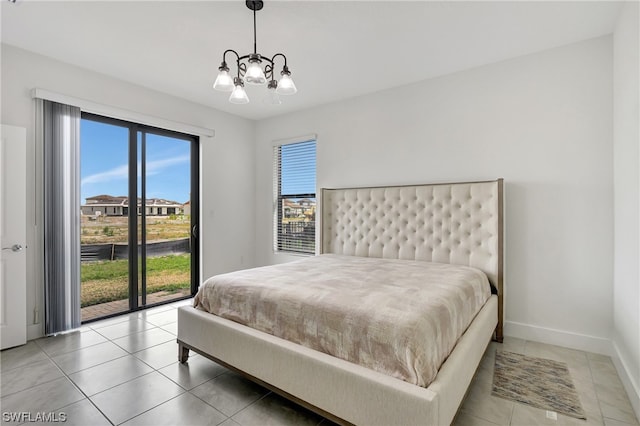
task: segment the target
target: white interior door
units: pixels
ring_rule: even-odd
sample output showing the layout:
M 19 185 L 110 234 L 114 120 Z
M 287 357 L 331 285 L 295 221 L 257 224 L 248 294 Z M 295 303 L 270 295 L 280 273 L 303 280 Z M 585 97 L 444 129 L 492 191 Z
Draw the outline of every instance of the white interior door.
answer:
M 26 128 L 2 125 L 0 129 L 0 240 L 1 244 L 0 265 L 0 337 L 1 349 L 26 344 L 26 215 Z

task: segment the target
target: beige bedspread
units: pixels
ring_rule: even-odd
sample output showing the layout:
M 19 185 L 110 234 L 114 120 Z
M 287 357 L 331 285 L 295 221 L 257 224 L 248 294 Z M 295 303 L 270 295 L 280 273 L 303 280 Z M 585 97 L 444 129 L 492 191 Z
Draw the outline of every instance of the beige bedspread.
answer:
M 288 263 L 228 273 L 212 277 L 201 286 L 195 298 L 195 307 L 282 338 L 406 381 L 421 386 L 428 386 L 462 334 L 490 296 L 490 286 L 485 273 L 471 267 L 425 262 L 332 255 L 326 254 Z

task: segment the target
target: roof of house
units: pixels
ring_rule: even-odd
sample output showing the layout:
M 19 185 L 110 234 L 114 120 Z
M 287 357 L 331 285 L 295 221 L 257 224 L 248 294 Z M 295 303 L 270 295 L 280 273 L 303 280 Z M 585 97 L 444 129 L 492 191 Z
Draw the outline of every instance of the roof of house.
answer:
M 115 196 L 104 194 L 100 195 L 98 195 L 91 197 L 87 197 L 86 199 L 87 201 L 91 200 L 95 203 L 116 203 L 120 204 L 123 201 L 128 201 L 128 197 L 126 196 Z
M 128 206 L 128 202 L 129 198 L 126 196 L 115 196 L 104 194 L 86 198 L 87 204 L 93 206 L 99 205 L 116 206 Z M 183 204 L 176 201 L 157 198 L 147 198 L 145 204 L 148 207 L 181 207 Z M 141 198 L 137 198 L 137 203 L 139 207 L 141 204 Z

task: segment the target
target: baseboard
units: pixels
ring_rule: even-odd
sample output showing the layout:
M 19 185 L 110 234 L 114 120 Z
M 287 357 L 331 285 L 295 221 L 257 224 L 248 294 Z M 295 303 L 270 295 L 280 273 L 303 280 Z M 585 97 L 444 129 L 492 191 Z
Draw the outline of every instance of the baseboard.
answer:
M 614 356 L 612 343 L 610 339 L 603 338 L 575 333 L 525 324 L 506 320 L 504 328 L 504 335 L 544 343 L 610 356 Z
M 612 357 L 613 362 L 624 386 L 637 418 L 640 419 L 640 384 L 636 383 L 631 374 L 629 374 L 629 370 L 625 362 L 621 356 L 619 349 L 615 342 L 612 342 L 612 346 L 614 353 Z
M 43 324 L 33 324 L 27 326 L 27 341 L 37 339 L 44 336 L 43 328 Z

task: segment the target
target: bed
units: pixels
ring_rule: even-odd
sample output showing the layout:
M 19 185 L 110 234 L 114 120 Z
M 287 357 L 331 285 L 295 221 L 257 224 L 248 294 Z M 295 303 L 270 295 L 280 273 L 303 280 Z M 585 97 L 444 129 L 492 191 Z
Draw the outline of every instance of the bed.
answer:
M 236 311 L 224 318 L 205 311 L 201 300 L 197 300 L 198 308 L 186 306 L 178 310 L 178 341 L 180 362 L 186 362 L 191 349 L 235 371 L 299 404 L 341 424 L 389 425 L 394 424 L 446 425 L 452 422 L 490 339 L 502 341 L 503 295 L 503 179 L 491 181 L 368 188 L 322 189 L 320 201 L 320 256 L 300 261 L 304 269 L 325 272 L 313 276 L 334 276 L 354 263 L 362 263 L 361 269 L 394 269 L 398 264 L 413 271 L 401 274 L 414 277 L 422 267 L 436 268 L 438 274 L 447 269 L 479 271 L 491 288 L 491 294 L 485 296 L 467 324 L 463 325 L 450 350 L 439 360 L 435 371 L 413 373 L 416 357 L 412 357 L 408 373 L 390 371 L 372 356 L 374 366 L 342 355 L 342 345 L 333 356 L 325 351 L 325 341 L 296 343 L 289 340 L 289 335 L 274 331 L 272 324 L 248 327 Z M 251 279 L 271 283 L 279 276 L 290 275 L 285 268 L 295 268 L 294 264 L 287 266 L 278 265 L 219 276 L 217 282 Z M 241 299 L 227 299 L 225 308 L 243 305 Z M 419 348 L 421 343 L 411 336 L 410 341 Z M 445 334 L 438 325 L 435 337 Z M 363 326 L 362 331 L 378 328 Z M 320 280 L 315 284 L 322 287 L 324 283 Z M 279 290 L 277 281 L 272 290 Z

